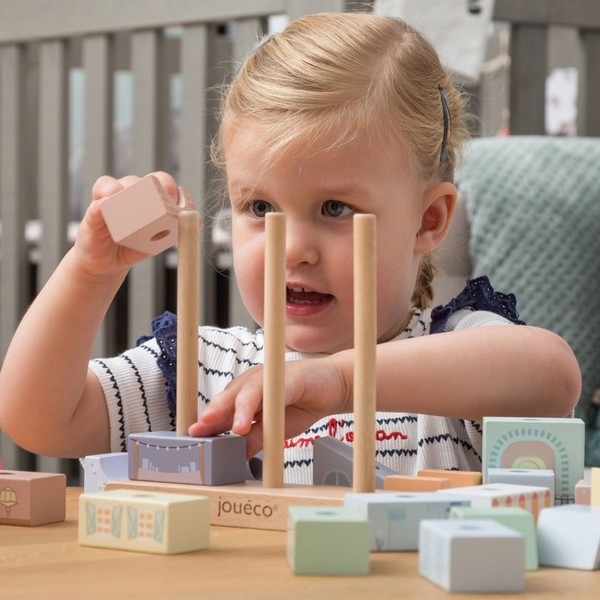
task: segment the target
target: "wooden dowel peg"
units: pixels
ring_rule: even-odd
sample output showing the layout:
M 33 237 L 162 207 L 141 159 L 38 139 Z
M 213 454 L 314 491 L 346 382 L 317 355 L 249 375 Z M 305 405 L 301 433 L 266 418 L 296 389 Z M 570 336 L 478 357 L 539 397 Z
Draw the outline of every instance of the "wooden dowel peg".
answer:
M 187 436 L 189 426 L 197 421 L 198 401 L 198 349 L 200 261 L 199 250 L 200 225 L 198 212 L 194 210 L 181 210 L 179 214 L 178 244 L 177 293 L 177 353 L 176 432 L 178 436 Z
M 360 214 L 353 217 L 354 249 L 354 339 L 355 356 L 354 371 L 354 414 L 353 491 L 357 493 L 371 493 L 375 491 L 376 451 L 375 436 L 376 386 L 375 366 L 377 335 L 376 274 L 376 223 L 374 215 Z
M 285 268 L 286 222 L 284 213 L 269 213 L 266 215 L 264 329 L 265 336 L 264 363 L 263 419 L 263 486 L 270 488 L 282 488 L 284 479 L 284 421 L 285 327 L 286 278 Z

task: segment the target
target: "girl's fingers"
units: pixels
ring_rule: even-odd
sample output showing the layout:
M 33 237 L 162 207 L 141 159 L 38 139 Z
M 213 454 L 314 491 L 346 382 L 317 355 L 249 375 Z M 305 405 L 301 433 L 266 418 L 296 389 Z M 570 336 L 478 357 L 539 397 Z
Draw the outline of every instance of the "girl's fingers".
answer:
M 97 179 L 92 188 L 92 200 L 96 201 L 103 198 L 111 196 L 122 190 L 124 186 L 118 180 L 111 176 L 103 175 Z
M 92 188 L 92 199 L 97 200 L 112 196 L 127 187 L 137 182 L 141 178 L 135 175 L 128 175 L 118 179 L 107 175 L 102 175 L 95 183 Z M 168 195 L 172 198 L 174 202 L 177 202 L 179 194 L 179 189 L 173 177 L 167 173 L 162 171 L 158 171 L 150 174 L 157 179 Z

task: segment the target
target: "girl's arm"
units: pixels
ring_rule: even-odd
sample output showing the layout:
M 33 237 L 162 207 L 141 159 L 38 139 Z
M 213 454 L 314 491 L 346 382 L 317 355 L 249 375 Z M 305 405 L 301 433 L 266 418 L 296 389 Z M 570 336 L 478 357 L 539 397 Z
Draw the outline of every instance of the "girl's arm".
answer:
M 7 352 L 0 373 L 0 428 L 19 445 L 33 452 L 47 455 L 76 456 L 109 451 L 109 428 L 106 401 L 98 381 L 88 368 L 93 342 L 108 308 L 131 267 L 144 258 L 143 254 L 117 245 L 113 242 L 99 209 L 99 200 L 114 194 L 135 181 L 136 176 L 118 180 L 103 176 L 96 183 L 92 191 L 93 200 L 81 223 L 75 244 L 68 252 L 32 304 L 19 325 Z M 173 180 L 164 174 L 156 174 L 172 197 L 176 199 L 177 189 Z
M 581 385 L 580 370 L 571 349 L 560 337 L 546 330 L 523 325 L 500 325 L 450 332 L 381 344 L 377 348 L 377 411 L 417 413 L 476 420 L 486 416 L 564 417 L 570 414 L 578 399 Z M 352 411 L 353 350 L 347 350 L 325 358 L 286 363 L 286 437 L 296 436 L 323 416 Z M 249 456 L 262 448 L 260 413 L 262 397 L 262 369 L 253 369 L 233 381 L 226 390 L 214 398 L 197 423 L 190 428 L 191 435 L 211 435 L 232 428 L 235 433 L 248 434 Z

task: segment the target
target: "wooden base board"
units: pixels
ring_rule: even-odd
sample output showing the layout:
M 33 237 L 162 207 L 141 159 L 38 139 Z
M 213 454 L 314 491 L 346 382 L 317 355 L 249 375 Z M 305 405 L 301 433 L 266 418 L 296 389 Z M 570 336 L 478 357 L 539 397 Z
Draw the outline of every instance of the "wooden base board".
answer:
M 212 525 L 256 529 L 286 531 L 288 524 L 288 507 L 294 505 L 319 506 L 343 506 L 345 494 L 351 492 L 352 488 L 332 486 L 315 486 L 287 485 L 282 488 L 264 488 L 260 482 L 250 481 L 237 484 L 218 486 L 186 485 L 182 484 L 128 480 L 107 482 L 105 489 L 131 489 L 149 492 L 185 493 L 206 496 L 210 501 L 210 521 Z

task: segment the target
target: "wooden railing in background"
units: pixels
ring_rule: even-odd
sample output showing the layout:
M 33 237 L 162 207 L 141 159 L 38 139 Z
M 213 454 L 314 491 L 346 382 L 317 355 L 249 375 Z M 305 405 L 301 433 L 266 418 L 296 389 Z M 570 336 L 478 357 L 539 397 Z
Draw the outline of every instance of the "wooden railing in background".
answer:
M 340 0 L 305 1 L 267 0 L 102 0 L 8 0 L 0 5 L 0 221 L 2 225 L 0 267 L 0 352 L 3 357 L 13 333 L 29 302 L 48 278 L 72 242 L 78 219 L 87 205 L 92 184 L 100 174 L 126 172 L 143 174 L 159 169 L 175 173 L 180 184 L 188 189 L 202 213 L 206 211 L 214 180 L 208 166 L 208 143 L 214 128 L 217 97 L 213 87 L 230 77 L 239 61 L 268 29 L 268 18 L 284 15 L 291 19 L 312 12 L 350 10 L 356 3 Z M 149 332 L 150 319 L 173 305 L 171 256 L 167 254 L 135 266 L 117 298 L 95 343 L 94 355 L 110 355 L 135 342 L 136 337 Z M 211 267 L 215 259 L 211 243 L 211 222 L 206 223 L 204 239 L 202 323 L 215 323 L 222 299 L 218 297 L 218 274 Z M 25 454 L 2 435 L 0 452 L 8 468 L 64 469 L 66 464 Z M 132 120 L 125 133 L 114 130 L 117 77 L 125 72 L 131 75 Z M 80 156 L 73 156 L 71 140 L 75 115 L 72 104 L 73 73 L 82 73 L 85 87 L 82 116 L 83 148 Z M 128 153 L 130 160 L 114 158 Z
M 0 9 L 0 359 L 4 354 L 14 331 L 30 301 L 51 274 L 73 240 L 78 220 L 88 203 L 91 185 L 100 174 L 132 172 L 141 175 L 161 168 L 175 174 L 180 184 L 189 189 L 201 212 L 206 213 L 218 179 L 208 165 L 207 147 L 215 126 L 216 85 L 230 77 L 261 32 L 267 32 L 269 19 L 284 15 L 291 19 L 313 12 L 367 9 L 369 3 L 335 0 L 111 0 L 3 0 Z M 544 133 L 544 86 L 548 68 L 547 43 L 551 26 L 576 28 L 581 44 L 580 135 L 600 135 L 600 2 L 596 0 L 495 0 L 494 19 L 511 24 L 510 69 L 510 133 Z M 166 309 L 174 309 L 173 254 L 167 253 L 135 267 L 116 299 L 95 344 L 94 355 L 103 356 L 120 351 L 148 332 L 151 319 Z M 230 321 L 242 325 L 247 318 L 237 297 L 235 284 L 213 267 L 221 258 L 213 242 L 213 223 L 208 219 L 203 233 L 202 322 L 223 325 Z M 0 454 L 8 468 L 73 471 L 73 464 L 29 455 L 18 448 L 0 433 Z M 121 75 L 127 74 L 131 83 L 131 121 L 125 130 L 115 129 Z M 82 109 L 79 114 L 74 104 L 75 74 L 84 82 Z M 74 130 L 82 131 L 82 148 L 75 151 L 72 138 Z

